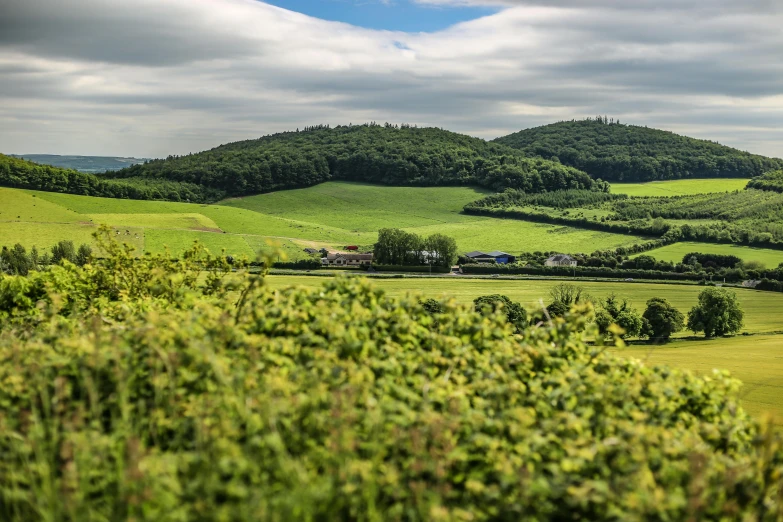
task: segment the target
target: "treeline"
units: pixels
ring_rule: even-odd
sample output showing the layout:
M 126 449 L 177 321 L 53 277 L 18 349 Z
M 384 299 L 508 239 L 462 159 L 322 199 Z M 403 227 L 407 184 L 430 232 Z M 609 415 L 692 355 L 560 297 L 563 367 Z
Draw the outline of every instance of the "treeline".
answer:
M 495 142 L 519 149 L 528 156 L 545 158 L 571 166 L 588 173 L 593 177 L 611 181 L 646 181 L 687 178 L 754 177 L 771 170 L 783 168 L 783 160 L 756 155 L 708 141 L 695 139 L 660 130 L 644 127 L 621 124 L 605 117 L 599 117 L 594 119 L 566 121 L 521 131 L 495 140 Z
M 92 259 L 92 248 L 87 244 L 81 244 L 77 249 L 72 241 L 64 240 L 52 246 L 49 252 L 40 253 L 34 245 L 29 252 L 19 243 L 10 248 L 3 246 L 0 250 L 0 273 L 25 276 L 34 271 L 38 271 L 52 264 L 59 264 L 64 260 L 79 266 L 84 266 Z
M 129 177 L 119 180 L 73 170 L 38 164 L 0 154 L 0 186 L 84 195 L 123 199 L 183 201 L 188 202 L 206 202 L 218 200 L 223 196 L 221 191 L 190 183 L 169 180 Z
M 609 193 L 609 184 L 598 180 L 593 190 L 563 190 L 534 194 L 527 194 L 520 190 L 508 189 L 502 192 L 489 195 L 468 205 L 473 208 L 521 206 L 543 206 L 561 209 L 583 207 L 588 207 L 619 199 L 627 199 L 627 195 L 613 194 Z
M 780 170 L 772 171 L 751 180 L 747 183 L 746 189 L 755 189 L 783 193 L 783 169 Z
M 228 196 L 239 196 L 314 185 L 329 180 L 348 180 L 394 185 L 438 186 L 443 185 L 477 185 L 495 190 L 514 188 L 530 193 L 563 189 L 591 189 L 596 183 L 587 174 L 566 166 L 545 160 L 525 157 L 521 152 L 501 145 L 435 128 L 367 124 L 340 127 L 315 126 L 303 131 L 281 133 L 256 139 L 232 143 L 199 153 L 154 160 L 112 173 L 114 177 L 137 177 L 161 179 L 195 184 L 225 192 Z

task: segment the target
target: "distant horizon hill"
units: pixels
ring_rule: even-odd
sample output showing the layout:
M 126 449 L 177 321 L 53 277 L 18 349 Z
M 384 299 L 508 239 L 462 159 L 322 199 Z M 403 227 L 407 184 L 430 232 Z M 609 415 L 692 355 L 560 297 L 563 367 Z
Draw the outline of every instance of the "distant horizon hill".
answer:
M 108 171 L 116 171 L 137 164 L 143 163 L 152 158 L 143 158 L 108 156 L 70 155 L 40 154 L 7 154 L 9 156 L 34 162 L 40 164 L 75 170 L 88 173 L 98 173 Z

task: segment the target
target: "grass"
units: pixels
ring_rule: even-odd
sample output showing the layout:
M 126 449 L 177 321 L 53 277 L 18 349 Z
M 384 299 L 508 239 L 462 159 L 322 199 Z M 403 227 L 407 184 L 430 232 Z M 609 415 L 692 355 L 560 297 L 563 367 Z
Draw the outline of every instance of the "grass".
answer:
M 511 252 L 539 251 L 589 252 L 637 243 L 641 237 L 583 230 L 575 228 L 460 214 L 464 205 L 484 195 L 484 191 L 468 187 L 391 187 L 341 182 L 329 182 L 309 188 L 228 200 L 219 205 L 127 200 L 91 197 L 35 191 L 11 191 L 7 195 L 22 194 L 29 200 L 38 199 L 53 205 L 77 219 L 96 224 L 105 223 L 120 226 L 139 226 L 147 231 L 144 251 L 157 252 L 167 244 L 173 252 L 179 252 L 190 239 L 208 237 L 190 232 L 220 230 L 231 236 L 241 236 L 242 241 L 209 238 L 215 248 L 237 248 L 236 255 L 265 246 L 267 238 L 275 238 L 292 259 L 300 258 L 304 247 L 340 248 L 350 243 L 370 249 L 381 227 L 399 227 L 424 235 L 441 233 L 454 237 L 461 251 L 482 250 L 503 250 Z M 154 230 L 182 230 L 183 234 L 149 233 Z
M 168 248 L 172 255 L 179 255 L 193 245 L 194 241 L 198 241 L 215 254 L 220 254 L 224 249 L 227 254 L 237 256 L 246 256 L 253 259 L 256 255 L 242 236 L 221 233 L 157 229 L 147 229 L 145 236 L 145 252 L 163 252 Z
M 0 187 L 0 223 L 15 222 L 54 222 L 65 223 L 82 221 L 84 218 L 77 213 L 45 199 L 19 190 Z M 4 227 L 8 225 L 0 225 Z
M 783 250 L 765 249 L 738 245 L 689 242 L 679 242 L 637 255 L 649 255 L 657 259 L 677 263 L 681 262 L 684 256 L 692 252 L 696 252 L 712 254 L 733 255 L 738 257 L 744 261 L 758 261 L 768 268 L 777 267 L 783 260 Z
M 521 303 L 529 310 L 540 305 L 540 299 L 546 304 L 550 303 L 549 290 L 562 281 L 544 280 L 512 280 L 464 279 L 457 275 L 432 278 L 375 279 L 373 283 L 393 295 L 416 293 L 425 297 L 453 297 L 464 303 L 469 303 L 477 296 L 497 293 L 504 294 Z M 591 295 L 601 299 L 612 293 L 627 300 L 641 312 L 651 297 L 662 297 L 686 314 L 697 302 L 698 295 L 705 287 L 693 285 L 611 282 L 577 282 Z M 736 292 L 746 316 L 744 333 L 775 333 L 783 330 L 783 294 L 738 288 L 732 290 Z M 323 283 L 323 277 L 285 276 L 269 276 L 268 284 L 274 287 L 298 285 L 317 287 Z M 680 335 L 691 335 L 686 331 Z
M 744 385 L 741 394 L 743 405 L 750 414 L 757 415 L 770 411 L 775 417 L 777 423 L 783 424 L 783 335 L 766 335 L 764 336 L 742 336 L 696 341 L 676 341 L 660 347 L 650 347 L 632 346 L 617 352 L 641 359 L 649 365 L 666 365 L 689 369 L 700 374 L 711 372 L 713 368 L 730 370 L 733 376 L 743 381 Z
M 729 192 L 744 189 L 750 179 L 686 179 L 682 180 L 659 181 L 643 183 L 612 183 L 611 192 L 618 194 L 626 194 L 630 196 L 670 196 L 725 192 Z

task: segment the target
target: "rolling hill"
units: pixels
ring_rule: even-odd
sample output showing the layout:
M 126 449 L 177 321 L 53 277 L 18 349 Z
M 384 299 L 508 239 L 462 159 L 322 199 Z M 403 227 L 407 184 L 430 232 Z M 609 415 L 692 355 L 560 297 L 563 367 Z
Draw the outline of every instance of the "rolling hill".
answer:
M 70 155 L 38 154 L 28 154 L 20 155 L 10 154 L 9 156 L 30 161 L 38 164 L 49 165 L 56 167 L 76 170 L 81 172 L 96 173 L 118 170 L 135 164 L 142 163 L 148 159 L 128 157 L 94 156 Z
M 576 121 L 566 121 L 520 131 L 497 139 L 492 142 L 519 149 L 527 156 L 554 160 L 586 172 L 594 178 L 612 182 L 618 181 L 633 182 L 688 178 L 751 178 L 772 170 L 783 168 L 783 160 L 756 155 L 708 141 L 691 138 L 660 130 L 611 122 L 601 118 Z
M 152 161 L 114 172 L 112 178 L 158 179 L 195 184 L 217 190 L 231 197 L 250 195 L 285 189 L 308 187 L 328 180 L 353 181 L 401 186 L 439 186 L 470 185 L 499 190 L 513 188 L 534 192 L 571 188 L 605 188 L 580 171 L 548 160 L 526 157 L 520 152 L 505 146 L 435 128 L 367 124 L 355 126 L 316 126 L 301 131 L 280 133 L 256 139 L 226 144 L 204 152 Z

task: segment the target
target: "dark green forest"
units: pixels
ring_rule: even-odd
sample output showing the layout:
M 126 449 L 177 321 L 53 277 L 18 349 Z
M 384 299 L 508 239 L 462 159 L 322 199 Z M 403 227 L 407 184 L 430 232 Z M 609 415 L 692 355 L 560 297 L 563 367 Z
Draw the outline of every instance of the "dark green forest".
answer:
M 0 186 L 104 197 L 126 199 L 183 201 L 188 202 L 204 202 L 213 201 L 220 198 L 221 193 L 213 189 L 193 184 L 162 179 L 130 177 L 119 180 L 107 178 L 74 170 L 42 165 L 0 154 Z
M 525 130 L 494 140 L 494 142 L 521 150 L 527 156 L 554 160 L 588 173 L 593 177 L 609 181 L 642 182 L 646 181 L 691 178 L 755 177 L 771 170 L 783 168 L 783 160 L 778 158 L 768 158 L 721 145 L 715 142 L 686 137 L 670 132 L 639 126 L 627 125 L 602 117 L 593 119 L 566 121 Z
M 420 128 L 408 126 L 365 124 L 332 128 L 320 125 L 293 132 L 288 132 L 222 145 L 208 151 L 147 162 L 113 173 L 112 177 L 142 177 L 197 184 L 222 191 L 228 196 L 240 196 L 285 189 L 311 186 L 329 180 L 349 180 L 394 185 L 439 186 L 444 185 L 477 185 L 498 190 L 513 188 L 531 192 L 564 189 L 603 189 L 605 184 L 593 180 L 583 172 L 547 160 L 527 158 L 520 152 L 501 145 L 435 128 Z

